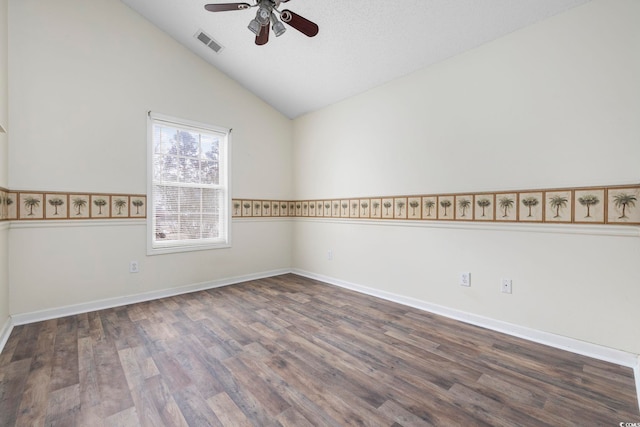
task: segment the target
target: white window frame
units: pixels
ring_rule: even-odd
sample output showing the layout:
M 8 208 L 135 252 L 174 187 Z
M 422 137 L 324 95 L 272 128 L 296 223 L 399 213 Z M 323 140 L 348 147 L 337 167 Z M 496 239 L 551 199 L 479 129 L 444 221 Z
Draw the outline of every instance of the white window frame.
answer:
M 147 201 L 147 254 L 152 255 L 224 248 L 231 248 L 231 222 L 232 218 L 231 205 L 231 129 L 212 125 L 195 121 L 178 118 L 149 111 L 147 117 Z M 214 188 L 224 191 L 223 204 L 219 212 L 223 213 L 221 226 L 224 237 L 212 239 L 158 241 L 155 235 L 156 218 L 155 213 L 155 201 L 153 196 L 154 176 L 153 170 L 154 166 L 153 159 L 154 154 L 153 127 L 155 123 L 165 123 L 181 129 L 190 130 L 198 132 L 222 134 L 221 142 L 219 150 L 219 165 L 220 169 L 219 184 L 215 185 L 203 184 L 200 188 Z

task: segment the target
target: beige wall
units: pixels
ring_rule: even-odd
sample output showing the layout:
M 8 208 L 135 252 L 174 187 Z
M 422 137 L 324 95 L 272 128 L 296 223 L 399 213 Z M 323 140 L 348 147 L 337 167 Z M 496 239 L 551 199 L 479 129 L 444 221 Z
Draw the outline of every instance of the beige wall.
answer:
M 153 293 L 157 291 L 281 269 L 290 268 L 291 223 L 286 220 L 268 222 L 253 221 L 233 224 L 233 247 L 225 250 L 204 251 L 144 257 L 146 227 L 137 225 L 79 226 L 57 226 L 48 224 L 41 226 L 12 226 L 10 243 L 11 314 L 22 314 L 138 294 Z M 129 260 L 139 260 L 141 272 L 135 275 L 128 272 Z M 34 267 L 28 268 L 30 262 Z
M 146 112 L 152 111 L 232 128 L 232 193 L 246 197 L 291 198 L 291 121 L 181 46 L 118 0 L 56 0 L 15 0 L 9 4 L 9 74 L 11 138 L 9 188 L 15 190 L 146 193 Z M 10 236 L 11 314 L 19 314 L 263 272 L 290 267 L 291 227 L 287 221 L 235 222 L 232 229 L 233 249 L 146 257 L 146 227 L 144 221 L 115 225 L 87 221 L 80 224 L 11 224 Z M 129 274 L 128 267 L 130 260 L 139 260 L 141 273 Z
M 0 125 L 7 130 L 8 106 L 7 94 L 8 90 L 8 44 L 7 35 L 8 37 L 7 24 L 8 0 L 0 0 Z M 0 331 L 8 320 L 10 311 L 9 306 L 8 258 L 8 224 L 4 224 L 0 222 Z M 6 134 L 0 132 L 0 187 L 4 188 L 8 188 L 8 139 Z
M 519 31 L 474 50 L 294 121 L 295 197 L 303 199 L 500 190 L 640 183 L 638 160 L 640 156 L 640 1 L 595 1 Z M 570 227 L 557 227 L 540 234 L 536 226 L 486 227 L 472 225 L 462 228 L 428 226 L 414 227 L 350 224 L 319 221 L 298 221 L 294 226 L 294 266 L 304 271 L 547 332 L 640 354 L 640 313 L 635 306 L 640 299 L 639 237 L 571 233 Z M 513 278 L 513 295 L 498 292 L 501 277 Z M 472 272 L 472 287 L 458 287 L 458 272 Z M 597 227 L 585 229 L 589 233 L 616 228 Z M 333 250 L 333 262 L 325 258 L 328 249 Z

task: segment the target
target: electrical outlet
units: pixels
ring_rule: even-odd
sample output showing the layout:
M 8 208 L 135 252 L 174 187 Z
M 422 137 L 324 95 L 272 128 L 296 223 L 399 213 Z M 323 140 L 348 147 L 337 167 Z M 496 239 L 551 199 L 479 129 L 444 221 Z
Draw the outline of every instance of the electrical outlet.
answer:
M 462 286 L 469 287 L 470 285 L 470 273 L 468 272 L 461 272 L 459 276 L 459 285 Z
M 512 292 L 512 280 L 510 279 L 502 279 L 501 282 L 501 292 L 504 293 L 511 294 Z
M 129 270 L 130 273 L 137 273 L 141 270 L 139 270 L 139 265 L 138 261 L 130 261 Z
M 332 250 L 328 250 L 327 253 L 327 259 L 328 261 L 332 261 L 333 259 L 333 252 Z

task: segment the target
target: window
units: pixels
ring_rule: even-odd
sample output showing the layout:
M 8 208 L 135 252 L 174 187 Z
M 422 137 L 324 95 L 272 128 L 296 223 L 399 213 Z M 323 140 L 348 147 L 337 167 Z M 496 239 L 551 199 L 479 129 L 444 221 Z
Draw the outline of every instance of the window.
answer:
M 230 246 L 229 177 L 229 148 L 230 130 L 195 122 L 178 119 L 149 112 L 149 140 L 148 155 L 150 175 L 148 193 L 148 253 L 152 254 L 226 247 Z

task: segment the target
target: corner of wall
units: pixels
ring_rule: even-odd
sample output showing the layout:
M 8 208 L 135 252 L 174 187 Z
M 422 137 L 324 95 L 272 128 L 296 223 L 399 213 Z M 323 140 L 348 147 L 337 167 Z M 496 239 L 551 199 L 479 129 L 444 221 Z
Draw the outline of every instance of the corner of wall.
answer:
M 8 188 L 8 137 L 7 133 L 8 103 L 7 95 L 8 91 L 8 0 L 0 0 L 0 125 L 3 129 L 0 132 L 0 188 Z M 3 347 L 11 328 L 6 326 L 10 321 L 9 312 L 8 253 L 8 224 L 0 222 L 0 324 L 6 323 L 0 331 L 0 351 Z
M 8 317 L 1 328 L 0 329 L 0 354 L 1 354 L 5 346 L 12 331 L 13 327 L 13 323 L 11 317 Z

